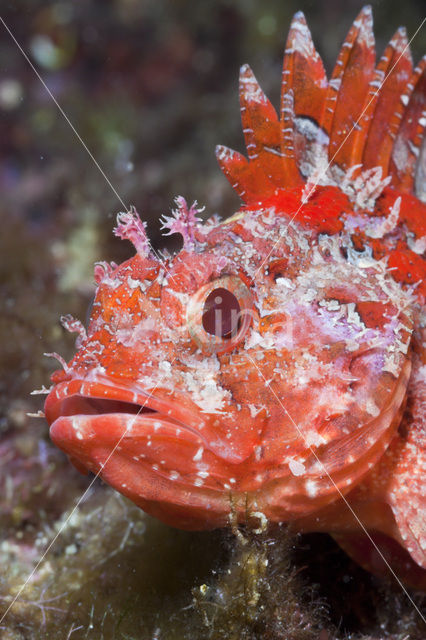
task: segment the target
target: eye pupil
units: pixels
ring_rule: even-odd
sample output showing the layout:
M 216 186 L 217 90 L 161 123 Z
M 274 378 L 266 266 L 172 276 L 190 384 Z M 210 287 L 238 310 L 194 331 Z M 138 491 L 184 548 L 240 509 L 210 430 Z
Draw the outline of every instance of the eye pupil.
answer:
M 233 293 L 226 289 L 222 288 L 217 288 L 210 292 L 205 301 L 203 310 L 202 321 L 203 327 L 206 332 L 212 335 L 225 339 L 230 339 L 237 333 L 241 325 L 241 308 L 237 298 Z

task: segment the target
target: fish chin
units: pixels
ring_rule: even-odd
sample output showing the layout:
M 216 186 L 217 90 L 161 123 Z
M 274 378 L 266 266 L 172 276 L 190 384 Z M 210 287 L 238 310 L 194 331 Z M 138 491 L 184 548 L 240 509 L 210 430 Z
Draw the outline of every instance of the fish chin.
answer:
M 130 499 L 148 513 L 173 526 L 186 529 L 207 529 L 225 525 L 227 511 L 221 492 L 205 492 L 202 486 L 197 486 L 197 476 L 190 463 L 202 446 L 200 438 L 194 433 L 156 415 L 155 419 L 131 414 L 110 414 L 66 416 L 57 418 L 50 427 L 50 435 L 55 444 L 69 455 L 70 459 L 80 471 L 82 467 L 100 476 L 105 482 Z

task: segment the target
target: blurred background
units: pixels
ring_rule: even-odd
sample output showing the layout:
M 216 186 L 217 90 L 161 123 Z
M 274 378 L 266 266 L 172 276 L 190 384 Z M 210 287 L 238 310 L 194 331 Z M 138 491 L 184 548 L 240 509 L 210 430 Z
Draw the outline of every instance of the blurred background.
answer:
M 49 444 L 46 422 L 28 418 L 26 412 L 41 409 L 41 397 L 28 395 L 32 389 L 49 384 L 49 373 L 56 367 L 41 354 L 58 350 L 67 360 L 73 352 L 73 337 L 65 334 L 58 324 L 59 315 L 70 312 L 84 320 L 93 291 L 93 263 L 98 260 L 123 260 L 131 255 L 133 247 L 112 237 L 115 214 L 132 203 L 147 223 L 155 247 L 173 246 L 174 239 L 161 238 L 158 219 L 171 208 L 176 194 L 206 206 L 206 216 L 216 213 L 225 218 L 238 208 L 239 202 L 216 164 L 214 149 L 219 142 L 243 151 L 238 102 L 238 71 L 242 63 L 249 63 L 274 105 L 278 102 L 282 55 L 291 17 L 297 10 L 303 10 L 329 74 L 344 37 L 364 2 L 360 0 L 200 0 L 193 2 L 182 0 L 1 0 L 1 17 L 35 66 L 114 187 L 107 183 L 5 28 L 0 24 L 0 433 L 0 529 L 5 541 L 20 535 L 30 550 L 41 528 L 48 529 L 87 484 Z M 372 3 L 379 56 L 398 26 L 405 25 L 410 39 L 425 16 L 423 0 L 376 0 Z M 415 62 L 426 50 L 426 30 L 424 26 L 411 45 Z M 26 572 L 21 547 L 17 549 L 16 585 Z M 0 571 L 0 601 L 12 588 Z M 26 638 L 24 613 L 15 638 Z M 13 561 L 0 555 L 0 567 Z

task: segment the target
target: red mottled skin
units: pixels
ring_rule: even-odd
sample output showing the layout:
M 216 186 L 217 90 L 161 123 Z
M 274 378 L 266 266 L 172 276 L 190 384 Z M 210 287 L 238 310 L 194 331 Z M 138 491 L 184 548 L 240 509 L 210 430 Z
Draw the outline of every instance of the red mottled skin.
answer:
M 302 14 L 295 14 L 284 58 L 279 116 L 264 94 L 248 66 L 242 67 L 240 82 L 241 115 L 248 157 L 221 146 L 216 150 L 220 166 L 243 201 L 240 211 L 220 224 L 215 218 L 201 226 L 195 203 L 189 210 L 183 198 L 163 226 L 184 236 L 183 250 L 162 262 L 150 251 L 143 224 L 134 210 L 119 215 L 116 234 L 133 242 L 137 254 L 121 265 L 97 264 L 95 275 L 98 286 L 87 333 L 68 316 L 65 326 L 80 333 L 77 353 L 62 371 L 55 373 L 45 408 L 53 439 L 79 468 L 93 471 L 149 513 L 174 526 L 193 530 L 227 526 L 230 515 L 242 522 L 254 512 L 273 522 L 292 521 L 303 531 L 329 531 L 356 560 L 375 573 L 386 573 L 386 566 L 360 525 L 360 520 L 400 578 L 413 587 L 426 588 L 424 485 L 426 411 L 425 288 L 426 213 L 424 181 L 425 59 L 413 70 L 404 30 L 398 30 L 376 67 L 370 8 L 364 8 L 352 26 L 329 82 Z M 232 305 L 240 316 L 230 333 Z

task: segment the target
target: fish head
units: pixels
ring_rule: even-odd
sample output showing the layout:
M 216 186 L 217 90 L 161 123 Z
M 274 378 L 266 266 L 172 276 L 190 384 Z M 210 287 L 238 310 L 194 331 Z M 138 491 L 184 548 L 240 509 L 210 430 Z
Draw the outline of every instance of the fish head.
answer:
M 66 370 L 55 374 L 45 409 L 52 439 L 79 467 L 92 471 L 151 514 L 172 525 L 192 530 L 225 526 L 232 512 L 242 519 L 248 508 L 278 522 L 314 511 L 357 483 L 383 452 L 396 429 L 410 370 L 409 347 L 413 323 L 407 296 L 386 272 L 386 266 L 363 254 L 350 256 L 340 240 L 307 224 L 300 191 L 291 198 L 255 208 L 244 208 L 226 222 L 201 225 L 185 218 L 184 248 L 176 255 L 159 261 L 143 243 L 143 227 L 136 213 L 117 229 L 136 245 L 136 255 L 119 266 L 97 266 L 98 285 L 87 330 Z M 337 192 L 321 188 L 308 205 L 314 210 L 333 205 Z M 290 220 L 296 205 L 302 207 L 299 221 Z M 136 238 L 128 229 L 140 229 Z

